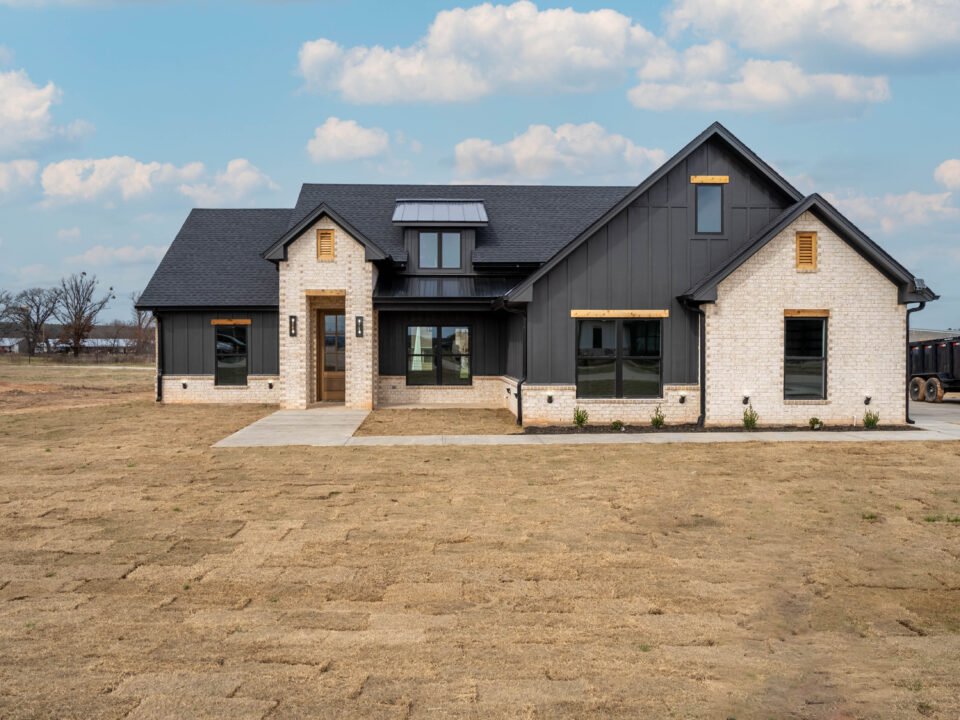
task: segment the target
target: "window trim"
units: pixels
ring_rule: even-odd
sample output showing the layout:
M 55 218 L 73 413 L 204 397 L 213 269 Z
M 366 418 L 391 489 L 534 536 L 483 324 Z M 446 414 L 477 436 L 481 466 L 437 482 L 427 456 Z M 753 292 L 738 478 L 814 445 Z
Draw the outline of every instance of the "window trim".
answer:
M 211 325 L 214 335 L 214 387 L 245 387 L 249 386 L 250 366 L 250 340 L 251 334 L 250 330 L 251 322 L 247 320 L 222 320 L 218 322 L 212 321 Z M 225 383 L 221 381 L 219 364 L 220 356 L 217 347 L 217 335 L 223 328 L 237 329 L 241 327 L 244 331 L 245 350 L 242 354 L 244 361 L 244 374 L 242 383 Z M 241 353 L 227 353 L 224 357 L 240 357 Z
M 417 267 L 422 270 L 449 271 L 462 270 L 464 266 L 464 249 L 463 245 L 464 237 L 462 230 L 455 228 L 432 228 L 417 230 L 416 240 L 417 244 Z M 455 266 L 444 266 L 443 261 L 443 234 L 456 234 L 459 239 L 459 263 Z M 437 265 L 434 267 L 427 267 L 423 265 L 422 258 L 422 235 L 427 233 L 434 234 L 437 238 Z
M 784 315 L 783 336 L 783 384 L 782 391 L 784 401 L 825 401 L 829 400 L 828 381 L 829 357 L 829 311 L 810 310 L 808 311 L 785 311 Z M 823 323 L 822 338 L 822 354 L 820 358 L 823 363 L 822 372 L 822 395 L 817 397 L 800 397 L 787 395 L 787 368 L 786 364 L 788 360 L 811 360 L 816 358 L 809 356 L 787 356 L 787 324 L 792 320 L 819 320 Z
M 405 372 L 404 370 L 405 386 L 409 387 L 442 388 L 465 388 L 473 386 L 474 373 L 473 354 L 474 331 L 472 323 L 463 323 L 455 322 L 445 323 L 441 321 L 437 323 L 409 323 L 405 325 L 404 338 Z M 465 383 L 451 384 L 442 382 L 442 363 L 438 361 L 443 357 L 441 342 L 443 327 L 461 327 L 467 329 L 469 342 L 469 352 L 457 354 L 468 357 L 469 363 L 469 381 Z M 409 345 L 410 329 L 414 327 L 433 327 L 437 332 L 437 342 L 433 351 L 435 382 L 431 384 L 410 383 L 410 358 L 412 354 Z
M 695 189 L 694 208 L 694 234 L 700 236 L 719 236 L 724 234 L 725 230 L 724 206 L 725 194 L 725 183 L 697 183 L 693 185 Z M 698 224 L 699 212 L 699 195 L 700 189 L 705 187 L 718 187 L 720 191 L 720 229 L 717 231 L 701 231 Z
M 616 317 L 602 316 L 585 316 L 579 315 L 576 320 L 574 331 L 574 345 L 575 395 L 576 399 L 593 400 L 640 400 L 663 399 L 663 345 L 663 317 L 640 317 L 620 316 Z M 616 341 L 614 360 L 615 376 L 614 395 L 610 397 L 585 397 L 580 395 L 579 369 L 581 357 L 579 343 L 580 325 L 583 321 L 591 321 L 614 322 Z M 658 360 L 658 395 L 636 396 L 626 397 L 623 393 L 623 363 L 624 359 L 629 360 L 637 359 Z M 660 331 L 659 336 L 659 350 L 657 355 L 624 355 L 624 321 L 639 321 L 658 322 Z

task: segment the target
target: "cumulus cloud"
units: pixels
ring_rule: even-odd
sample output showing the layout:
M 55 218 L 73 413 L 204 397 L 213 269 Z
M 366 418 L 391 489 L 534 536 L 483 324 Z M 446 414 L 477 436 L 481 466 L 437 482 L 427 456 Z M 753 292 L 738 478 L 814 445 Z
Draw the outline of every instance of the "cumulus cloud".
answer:
M 703 36 L 726 38 L 744 49 L 794 57 L 814 57 L 825 52 L 876 58 L 913 59 L 945 52 L 956 53 L 960 37 L 960 3 L 949 0 L 675 0 L 666 14 L 669 31 L 676 33 L 689 29 Z
M 16 160 L 8 162 L 0 162 L 0 195 L 14 192 L 35 184 L 39 167 L 37 162 L 32 160 Z
M 471 138 L 458 143 L 455 149 L 456 175 L 462 181 L 487 182 L 519 182 L 532 180 L 541 181 L 549 178 L 567 180 L 622 180 L 635 183 L 664 161 L 666 156 L 662 150 L 643 148 L 622 135 L 609 132 L 596 122 L 580 124 L 563 124 L 554 129 L 545 125 L 532 125 L 508 142 L 498 144 L 488 139 Z
M 802 104 L 808 108 L 832 105 L 860 107 L 889 100 L 890 90 L 886 77 L 839 74 L 809 74 L 793 63 L 786 61 L 747 60 L 725 80 L 710 79 L 693 73 L 685 63 L 677 65 L 672 77 L 659 68 L 644 68 L 641 72 L 641 83 L 630 90 L 627 97 L 639 109 L 654 110 L 690 109 L 707 111 L 726 110 L 742 111 L 783 110 Z M 659 72 L 662 81 L 650 81 L 643 78 L 654 75 Z
M 79 227 L 72 227 L 70 228 L 66 228 L 60 229 L 57 233 L 58 240 L 75 241 L 81 238 L 81 231 Z
M 67 265 L 77 267 L 124 266 L 124 265 L 153 264 L 159 261 L 167 250 L 167 246 L 153 245 L 138 246 L 128 245 L 116 247 L 110 247 L 102 245 L 96 245 L 83 253 L 66 259 Z
M 872 196 L 848 191 L 839 193 L 824 193 L 824 197 L 836 206 L 854 222 L 870 228 L 877 228 L 888 233 L 907 225 L 924 225 L 943 220 L 960 218 L 960 210 L 952 202 L 952 193 L 948 192 L 927 194 L 913 191 L 902 194 L 887 194 L 880 196 Z
M 389 146 L 389 135 L 384 129 L 363 127 L 353 120 L 342 120 L 336 117 L 329 117 L 322 125 L 316 128 L 314 136 L 308 143 L 307 148 L 309 155 L 314 162 L 340 161 L 375 157 L 386 151 Z
M 235 204 L 244 204 L 259 192 L 279 189 L 275 182 L 247 159 L 238 158 L 230 161 L 225 170 L 217 174 L 212 183 L 185 183 L 180 185 L 179 190 L 182 194 L 190 198 L 199 206 L 212 207 Z
M 41 179 L 44 194 L 48 200 L 69 201 L 84 201 L 118 197 L 127 200 L 146 195 L 161 186 L 169 186 L 198 179 L 204 172 L 203 163 L 189 163 L 180 167 L 169 163 L 150 162 L 145 163 L 128 156 L 115 156 L 101 159 L 70 159 L 52 163 L 44 168 Z
M 522 0 L 509 5 L 484 4 L 468 8 L 456 8 L 438 13 L 424 37 L 412 45 L 403 47 L 360 46 L 344 47 L 325 37 L 302 44 L 299 55 L 299 67 L 309 90 L 333 90 L 351 102 L 374 103 L 429 101 L 446 102 L 474 100 L 497 91 L 585 91 L 621 76 L 627 69 L 639 67 L 651 53 L 663 48 L 663 42 L 624 14 L 607 9 L 581 13 L 569 8 L 540 10 L 532 2 Z
M 935 180 L 950 190 L 955 190 L 960 189 L 960 159 L 948 159 L 939 165 L 936 169 L 934 174 Z

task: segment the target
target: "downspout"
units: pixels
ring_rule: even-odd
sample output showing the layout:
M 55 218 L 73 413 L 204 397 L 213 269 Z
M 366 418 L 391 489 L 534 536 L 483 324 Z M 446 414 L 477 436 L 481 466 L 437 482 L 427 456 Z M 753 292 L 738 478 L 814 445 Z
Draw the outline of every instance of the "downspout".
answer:
M 697 428 L 703 428 L 705 423 L 706 405 L 706 349 L 705 345 L 706 337 L 706 315 L 701 305 L 696 305 L 691 308 L 699 315 L 699 364 L 700 404 L 700 412 L 697 423 Z
M 154 313 L 155 325 L 155 350 L 157 357 L 156 363 L 157 369 L 156 402 L 162 402 L 163 398 L 162 384 L 163 382 L 163 347 L 162 342 L 163 336 L 160 316 Z
M 915 422 L 910 416 L 910 391 L 911 373 L 910 332 L 910 319 L 911 314 L 925 309 L 926 302 L 921 301 L 917 307 L 907 309 L 906 314 L 906 372 L 905 395 L 905 419 L 907 424 L 913 425 Z
M 528 359 L 527 324 L 527 316 L 526 307 L 525 305 L 523 311 L 511 308 L 502 302 L 503 309 L 510 313 L 522 316 L 522 376 L 518 379 L 516 392 L 517 402 L 517 414 L 516 423 L 519 427 L 523 425 L 523 417 L 522 388 L 527 378 Z

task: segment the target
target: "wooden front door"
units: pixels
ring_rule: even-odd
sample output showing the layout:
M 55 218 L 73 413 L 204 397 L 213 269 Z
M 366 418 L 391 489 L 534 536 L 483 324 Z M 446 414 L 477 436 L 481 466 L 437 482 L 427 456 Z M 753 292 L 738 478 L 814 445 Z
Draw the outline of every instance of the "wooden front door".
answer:
M 339 311 L 319 311 L 318 354 L 318 400 L 322 401 L 341 402 L 345 401 L 345 314 Z

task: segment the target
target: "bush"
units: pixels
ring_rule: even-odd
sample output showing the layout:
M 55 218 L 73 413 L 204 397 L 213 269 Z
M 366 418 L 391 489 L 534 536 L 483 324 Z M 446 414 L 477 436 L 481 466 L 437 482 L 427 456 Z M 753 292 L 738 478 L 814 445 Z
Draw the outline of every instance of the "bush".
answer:
M 614 420 L 611 424 L 611 428 L 613 431 L 620 432 L 624 431 L 624 425 L 623 421 L 619 420 Z
M 576 427 L 582 429 L 587 424 L 589 417 L 587 410 L 579 407 L 574 407 L 573 422 Z
M 755 430 L 757 427 L 759 416 L 757 412 L 753 409 L 752 404 L 749 404 L 743 413 L 743 425 L 746 430 L 751 431 Z
M 879 424 L 880 415 L 879 412 L 866 411 L 863 418 L 863 423 L 866 429 L 876 429 Z
M 817 417 L 811 417 L 808 422 L 809 426 L 811 430 L 821 430 L 823 427 L 823 422 Z
M 662 410 L 660 405 L 658 404 L 656 408 L 655 412 L 651 417 L 651 424 L 654 429 L 659 429 L 663 427 L 665 423 L 665 416 Z

